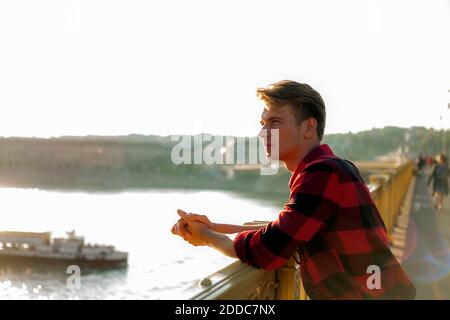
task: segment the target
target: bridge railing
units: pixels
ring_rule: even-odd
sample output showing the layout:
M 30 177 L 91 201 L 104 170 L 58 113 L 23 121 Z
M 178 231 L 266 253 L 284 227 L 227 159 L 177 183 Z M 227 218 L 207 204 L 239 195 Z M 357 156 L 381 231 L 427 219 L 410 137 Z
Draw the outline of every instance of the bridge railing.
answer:
M 398 165 L 393 164 L 392 167 L 383 168 L 383 170 L 379 173 L 370 175 L 369 178 L 370 181 L 369 188 L 375 203 L 386 225 L 389 235 L 392 233 L 397 217 L 413 175 L 414 167 L 413 162 L 408 162 Z
M 279 269 L 271 271 L 261 270 L 237 261 L 193 284 L 180 293 L 179 299 L 217 299 L 232 300 L 243 299 L 266 300 L 274 299 L 285 300 L 308 299 L 301 281 L 299 266 L 292 257 L 285 266 Z M 399 164 L 394 162 L 390 163 L 382 162 L 355 163 L 362 170 L 371 170 L 376 172 L 369 177 L 370 182 L 368 186 L 370 191 L 390 234 L 394 226 L 396 217 L 400 209 L 404 197 L 413 175 L 413 161 Z

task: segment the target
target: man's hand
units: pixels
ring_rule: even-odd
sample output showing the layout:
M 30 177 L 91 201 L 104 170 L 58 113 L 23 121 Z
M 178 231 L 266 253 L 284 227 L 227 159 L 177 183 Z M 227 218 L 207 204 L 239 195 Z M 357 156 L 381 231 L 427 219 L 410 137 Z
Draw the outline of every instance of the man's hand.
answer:
M 206 223 L 198 222 L 199 221 L 188 219 L 190 220 L 185 219 L 187 214 L 187 213 L 181 210 L 177 210 L 178 215 L 181 217 L 178 221 L 172 228 L 171 232 L 176 235 L 178 235 L 191 244 L 195 246 L 206 246 L 208 245 L 207 241 L 210 231 Z
M 216 232 L 208 228 L 207 224 L 193 220 L 187 220 L 183 219 L 187 214 L 181 210 L 177 210 L 178 215 L 181 217 L 178 221 L 172 228 L 171 232 L 176 235 L 178 235 L 191 244 L 195 246 L 208 246 L 215 249 L 228 256 L 233 258 L 237 258 L 234 248 L 232 240 L 222 233 Z
M 204 224 L 209 228 L 213 230 L 214 230 L 215 224 L 211 222 L 207 216 L 205 215 L 196 214 L 192 213 L 187 213 L 184 211 L 180 209 L 178 209 L 177 212 L 179 216 L 183 219 L 187 221 L 195 221 L 200 222 Z

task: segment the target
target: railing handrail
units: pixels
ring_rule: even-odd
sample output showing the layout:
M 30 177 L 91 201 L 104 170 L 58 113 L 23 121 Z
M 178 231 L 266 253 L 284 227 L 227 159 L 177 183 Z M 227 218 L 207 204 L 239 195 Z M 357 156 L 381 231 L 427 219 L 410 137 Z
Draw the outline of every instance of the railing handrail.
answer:
M 196 300 L 208 300 L 229 298 L 230 294 L 231 286 L 235 285 L 244 284 L 241 280 L 248 279 L 258 278 L 266 274 L 272 272 L 261 269 L 257 269 L 238 260 L 210 275 L 193 284 L 184 290 L 181 294 L 183 296 L 189 296 L 189 299 Z M 236 299 L 251 299 L 251 292 L 243 297 L 239 294 L 235 294 Z M 254 286 L 255 295 L 258 286 Z M 237 287 L 235 291 L 240 291 Z M 275 273 L 272 277 L 275 278 Z

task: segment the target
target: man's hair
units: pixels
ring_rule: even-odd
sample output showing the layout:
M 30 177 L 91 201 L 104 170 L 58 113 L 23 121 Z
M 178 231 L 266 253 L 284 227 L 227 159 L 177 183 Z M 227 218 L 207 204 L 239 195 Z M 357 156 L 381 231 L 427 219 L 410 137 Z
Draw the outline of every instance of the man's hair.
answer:
M 264 101 L 269 109 L 280 107 L 288 104 L 292 106 L 296 120 L 299 124 L 305 120 L 311 117 L 315 118 L 317 122 L 317 135 L 320 142 L 323 138 L 325 125 L 326 115 L 325 104 L 320 94 L 309 85 L 289 80 L 283 80 L 276 83 L 272 84 L 266 88 L 258 88 L 256 92 L 258 97 L 259 98 Z

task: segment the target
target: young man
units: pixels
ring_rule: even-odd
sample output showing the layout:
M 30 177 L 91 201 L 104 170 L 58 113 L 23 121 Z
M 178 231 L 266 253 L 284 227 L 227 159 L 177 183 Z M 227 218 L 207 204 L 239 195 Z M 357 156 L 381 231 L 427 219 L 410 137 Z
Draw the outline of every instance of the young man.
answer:
M 266 103 L 261 118 L 261 126 L 269 132 L 263 139 L 269 158 L 274 147 L 278 148 L 278 157 L 292 174 L 289 184 L 290 190 L 289 200 L 279 214 L 276 220 L 263 226 L 243 226 L 214 224 L 206 217 L 177 210 L 181 218 L 173 227 L 171 231 L 195 246 L 209 246 L 231 257 L 235 257 L 258 268 L 270 270 L 282 267 L 296 250 L 300 253 L 301 274 L 305 290 L 311 299 L 412 299 L 416 296 L 414 286 L 390 250 L 386 229 L 369 191 L 355 166 L 350 162 L 335 156 L 329 146 L 320 142 L 323 138 L 326 116 L 324 103 L 319 93 L 308 85 L 286 80 L 257 90 L 258 97 Z M 368 284 L 374 268 L 380 271 L 380 285 L 375 287 Z M 279 140 L 275 142 L 270 133 L 272 129 L 278 129 Z M 225 233 L 239 233 L 233 242 Z

